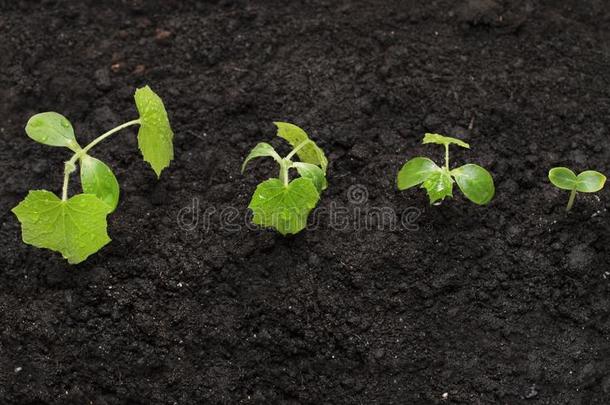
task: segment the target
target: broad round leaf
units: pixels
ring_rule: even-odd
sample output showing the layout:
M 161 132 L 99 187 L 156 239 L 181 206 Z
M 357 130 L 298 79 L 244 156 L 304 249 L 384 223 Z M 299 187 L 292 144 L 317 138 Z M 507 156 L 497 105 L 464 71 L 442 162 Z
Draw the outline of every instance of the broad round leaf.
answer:
M 573 171 L 567 168 L 563 167 L 552 168 L 549 172 L 548 177 L 552 184 L 561 189 L 568 190 L 572 190 L 576 187 L 577 177 Z
M 302 177 L 310 179 L 314 184 L 319 192 L 324 191 L 327 187 L 327 181 L 324 173 L 321 168 L 313 164 L 301 162 L 294 162 L 292 166 L 295 168 Z
M 428 144 L 430 143 L 444 145 L 454 144 L 466 148 L 470 148 L 469 144 L 459 139 L 451 137 L 444 136 L 439 134 L 430 133 L 426 133 L 423 140 L 423 144 Z
M 576 191 L 581 192 L 590 193 L 600 191 L 604 186 L 606 181 L 606 177 L 602 174 L 596 171 L 584 171 L 577 176 L 577 182 Z
M 73 128 L 70 122 L 62 115 L 55 112 L 45 112 L 34 115 L 28 121 L 25 130 L 28 136 L 32 139 L 40 143 L 51 146 L 66 147 L 74 151 L 81 149 L 76 141 Z
M 144 160 L 149 163 L 159 178 L 164 169 L 169 166 L 170 162 L 174 158 L 173 143 L 173 133 L 171 129 L 168 117 L 163 103 L 159 96 L 152 91 L 148 85 L 143 88 L 137 89 L 134 96 L 136 105 L 140 116 L 140 127 L 138 133 L 138 141 L 139 147 L 143 155 Z
M 80 172 L 81 182 L 84 193 L 89 194 L 93 194 L 106 203 L 113 212 L 118 204 L 120 191 L 118 182 L 111 169 L 106 164 L 99 160 L 88 155 L 81 157 L 81 165 Z
M 293 124 L 284 122 L 274 122 L 274 123 L 278 129 L 277 135 L 290 143 L 293 148 L 295 148 L 305 141 L 311 141 L 311 142 L 302 148 L 296 153 L 302 162 L 319 165 L 325 173 L 328 165 L 328 161 L 324 154 L 324 152 L 312 141 L 310 139 L 305 131 L 299 127 Z
M 474 164 L 467 164 L 451 171 L 454 178 L 460 189 L 468 199 L 477 204 L 482 205 L 489 203 L 495 194 L 495 189 L 493 179 L 491 175 L 486 169 Z
M 63 201 L 51 192 L 43 190 L 30 191 L 26 198 L 12 210 L 22 224 L 22 237 L 24 242 L 40 248 L 45 248 L 60 252 L 69 263 L 74 264 L 82 262 L 90 255 L 96 252 L 110 241 L 107 232 L 106 216 L 111 212 L 108 205 L 91 194 L 81 194 L 74 196 L 67 201 Z
M 262 157 L 266 156 L 271 157 L 279 163 L 281 162 L 281 158 L 274 149 L 272 145 L 262 142 L 264 143 L 258 143 L 251 151 L 245 160 L 242 165 L 241 172 L 243 173 L 249 161 L 255 158 Z
M 315 207 L 319 199 L 319 194 L 311 179 L 301 177 L 291 181 L 286 187 L 280 179 L 273 178 L 259 184 L 248 207 L 253 211 L 253 222 L 261 226 L 274 228 L 283 235 L 290 234 L 296 234 L 305 228 L 310 211 Z
M 441 170 L 432 160 L 424 157 L 416 157 L 406 162 L 400 170 L 397 177 L 397 185 L 399 190 L 404 190 L 422 183 L 423 182 L 434 173 Z

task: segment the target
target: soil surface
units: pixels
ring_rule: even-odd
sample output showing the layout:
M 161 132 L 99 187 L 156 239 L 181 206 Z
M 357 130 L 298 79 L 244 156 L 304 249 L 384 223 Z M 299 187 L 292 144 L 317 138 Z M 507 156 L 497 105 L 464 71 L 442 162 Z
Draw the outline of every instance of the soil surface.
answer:
M 579 195 L 571 215 L 563 214 L 568 194 L 549 185 L 546 172 L 553 166 L 610 171 L 610 3 L 603 0 L 415 0 L 391 1 L 314 0 L 302 1 L 18 1 L 0 0 L 0 279 L 0 404 L 55 404 L 132 405 L 169 404 L 491 404 L 608 405 L 610 399 L 610 187 L 595 195 Z M 148 83 L 164 99 L 175 133 L 175 160 L 159 181 L 139 154 L 133 128 L 97 146 L 95 155 L 113 166 L 122 188 L 121 203 L 108 220 L 112 242 L 81 265 L 69 266 L 59 254 L 22 244 L 20 226 L 10 210 L 33 188 L 60 192 L 65 151 L 36 144 L 22 130 L 31 114 L 51 110 L 67 115 L 83 142 L 135 116 L 133 90 Z M 329 156 L 329 189 L 323 194 L 313 228 L 288 238 L 247 225 L 247 205 L 257 183 L 277 173 L 273 163 L 260 160 L 241 176 L 240 163 L 257 141 L 270 141 L 284 152 L 271 122 L 290 121 L 305 128 Z M 442 161 L 442 147 L 420 144 L 425 131 L 460 137 L 471 144 L 471 150 L 452 148 L 452 165 L 476 162 L 494 173 L 497 197 L 484 208 L 467 202 L 456 187 L 454 199 L 430 207 L 423 190 L 396 191 L 395 175 L 407 158 L 423 155 Z M 76 178 L 70 191 L 80 191 Z

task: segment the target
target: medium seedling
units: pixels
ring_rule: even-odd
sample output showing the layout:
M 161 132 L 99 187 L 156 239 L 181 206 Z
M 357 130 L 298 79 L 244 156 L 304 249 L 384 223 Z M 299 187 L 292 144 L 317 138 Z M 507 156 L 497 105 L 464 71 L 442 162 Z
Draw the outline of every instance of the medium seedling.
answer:
M 573 171 L 568 168 L 562 167 L 555 167 L 550 170 L 548 176 L 552 184 L 561 189 L 570 191 L 570 195 L 566 209 L 566 212 L 571 210 L 574 204 L 575 199 L 578 192 L 589 193 L 599 192 L 604 186 L 607 178 L 602 174 L 596 171 L 588 170 L 576 175 Z
M 310 211 L 317 205 L 321 192 L 327 188 L 326 173 L 328 162 L 323 152 L 308 136 L 305 131 L 293 124 L 282 122 L 274 122 L 278 130 L 277 135 L 289 142 L 293 149 L 286 157 L 282 158 L 269 143 L 260 143 L 255 146 L 245 160 L 242 166 L 242 174 L 249 161 L 255 158 L 267 156 L 272 158 L 279 164 L 279 174 L 277 178 L 271 178 L 259 184 L 256 189 L 248 206 L 253 212 L 253 222 L 261 226 L 274 228 L 283 235 L 290 234 L 296 234 L 305 228 Z M 295 169 L 300 176 L 290 181 L 290 169 Z M 291 160 L 296 154 L 300 161 L 295 162 Z
M 23 241 L 34 246 L 60 252 L 70 264 L 80 263 L 111 241 L 108 235 L 106 216 L 116 209 L 119 199 L 119 187 L 117 179 L 110 168 L 106 164 L 90 155 L 90 151 L 99 143 L 119 131 L 133 125 L 139 125 L 138 144 L 145 161 L 149 163 L 158 177 L 173 158 L 173 134 L 162 100 L 147 86 L 136 90 L 134 98 L 140 118 L 125 123 L 114 128 L 101 135 L 84 147 L 78 144 L 71 123 L 63 116 L 55 112 L 46 112 L 34 115 L 29 120 L 25 129 L 28 136 L 38 142 L 49 146 L 64 147 L 72 151 L 73 155 L 65 164 L 61 199 L 52 192 L 44 190 L 32 190 L 12 211 L 21 223 Z M 68 197 L 70 177 L 76 170 L 80 163 L 80 176 L 83 193 Z
M 445 165 L 441 168 L 430 159 L 425 157 L 416 157 L 406 162 L 400 170 L 397 177 L 397 186 L 401 191 L 421 184 L 421 187 L 426 189 L 431 204 L 448 197 L 452 197 L 453 183 L 457 183 L 460 189 L 468 199 L 477 204 L 484 205 L 490 202 L 495 192 L 493 178 L 487 170 L 475 164 L 469 164 L 450 170 L 449 161 L 449 146 L 453 144 L 469 149 L 470 145 L 458 139 L 437 134 L 426 133 L 423 140 L 423 144 L 439 144 L 445 146 Z

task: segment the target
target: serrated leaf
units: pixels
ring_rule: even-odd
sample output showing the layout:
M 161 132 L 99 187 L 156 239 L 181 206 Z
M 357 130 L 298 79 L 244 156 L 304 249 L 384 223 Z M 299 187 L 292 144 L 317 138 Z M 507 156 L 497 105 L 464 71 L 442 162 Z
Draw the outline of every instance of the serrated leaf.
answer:
M 453 181 L 449 174 L 446 170 L 442 169 L 441 170 L 434 172 L 423 182 L 422 187 L 426 189 L 431 204 L 439 200 L 442 200 L 446 197 L 452 197 L 452 193 Z
M 81 165 L 80 172 L 81 182 L 84 193 L 89 194 L 93 194 L 108 205 L 113 212 L 118 204 L 120 191 L 118 182 L 111 169 L 106 164 L 99 160 L 88 155 L 81 156 Z
M 278 179 L 270 179 L 258 185 L 250 203 L 249 207 L 253 212 L 253 222 L 261 226 L 274 228 L 283 235 L 290 234 L 295 234 L 305 228 L 310 211 L 315 207 L 319 199 L 319 194 L 311 179 L 301 177 L 292 181 L 286 186 Z
M 284 122 L 274 122 L 274 123 L 278 129 L 277 135 L 290 143 L 293 148 L 295 148 L 305 141 L 309 140 L 310 142 L 298 151 L 297 155 L 302 162 L 319 165 L 326 174 L 328 163 L 328 161 L 323 152 L 313 141 L 312 142 L 305 131 L 296 125 Z
M 604 186 L 606 181 L 606 177 L 602 174 L 596 171 L 589 170 L 580 173 L 577 177 L 576 186 L 576 191 L 581 192 L 590 193 L 600 191 Z
M 431 143 L 435 144 L 446 145 L 454 144 L 466 148 L 470 148 L 469 144 L 459 139 L 451 137 L 444 136 L 439 134 L 430 133 L 426 133 L 423 140 L 423 144 L 427 144 Z
M 404 190 L 422 183 L 433 173 L 442 170 L 431 160 L 424 157 L 416 157 L 406 162 L 400 170 L 397 177 L 397 185 L 399 190 Z
M 577 177 L 573 171 L 568 168 L 562 167 L 552 168 L 549 172 L 548 177 L 552 184 L 561 189 L 568 190 L 572 190 L 576 187 Z
M 251 151 L 247 157 L 244 161 L 242 165 L 241 172 L 243 173 L 249 161 L 255 158 L 262 157 L 266 156 L 271 157 L 279 163 L 283 160 L 275 150 L 272 145 L 263 142 L 257 144 Z
M 28 136 L 35 141 L 46 145 L 60 147 L 66 147 L 76 152 L 80 147 L 76 141 L 73 128 L 69 120 L 59 113 L 53 112 L 44 112 L 32 116 L 27 122 L 25 130 Z
M 138 134 L 138 141 L 139 147 L 143 155 L 144 160 L 149 163 L 159 178 L 164 169 L 168 167 L 174 156 L 173 145 L 173 133 L 171 129 L 168 117 L 163 103 L 159 96 L 152 91 L 148 85 L 143 88 L 137 89 L 134 96 L 136 105 L 140 116 L 140 126 Z
M 327 181 L 324 173 L 321 168 L 313 164 L 302 162 L 294 162 L 292 166 L 296 169 L 300 176 L 306 178 L 310 179 L 314 184 L 319 192 L 324 191 L 327 187 Z
M 493 179 L 491 175 L 486 169 L 474 164 L 468 164 L 452 170 L 451 174 L 454 178 L 460 189 L 468 199 L 477 204 L 482 205 L 489 203 L 495 194 L 495 189 Z
M 43 190 L 30 191 L 23 201 L 12 210 L 21 223 L 23 241 L 34 246 L 60 252 L 69 263 L 74 264 L 82 262 L 90 255 L 96 252 L 110 241 L 107 232 L 106 216 L 111 212 L 108 205 L 91 194 L 81 194 L 74 196 L 67 201 L 63 201 L 51 192 Z

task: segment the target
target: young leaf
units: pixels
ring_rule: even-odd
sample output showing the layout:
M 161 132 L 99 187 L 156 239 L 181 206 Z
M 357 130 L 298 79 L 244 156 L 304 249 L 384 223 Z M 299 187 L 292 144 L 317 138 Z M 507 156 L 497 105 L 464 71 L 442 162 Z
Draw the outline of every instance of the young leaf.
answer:
M 591 170 L 580 173 L 577 177 L 576 186 L 576 191 L 580 192 L 591 193 L 599 191 L 604 187 L 606 181 L 606 177 L 602 174 L 596 171 L 589 171 Z
M 571 170 L 567 168 L 563 167 L 557 167 L 550 170 L 548 176 L 552 184 L 561 189 L 567 190 L 571 190 L 575 189 L 577 181 L 577 177 L 575 173 Z
M 417 157 L 406 162 L 400 170 L 397 177 L 397 185 L 399 190 L 404 190 L 422 183 L 423 182 L 434 173 L 441 170 L 432 160 L 424 157 Z
M 426 133 L 423 140 L 423 144 L 427 144 L 431 143 L 435 144 L 446 145 L 455 144 L 462 147 L 466 148 L 470 148 L 469 144 L 466 143 L 459 139 L 451 137 L 444 136 L 439 134 Z
M 309 213 L 316 205 L 319 199 L 319 194 L 311 179 L 301 177 L 291 181 L 286 187 L 280 179 L 273 178 L 259 184 L 248 207 L 253 211 L 253 222 L 258 225 L 274 228 L 283 235 L 290 234 L 295 234 L 305 228 Z
M 51 146 L 66 147 L 74 151 L 80 150 L 80 147 L 76 141 L 73 128 L 70 122 L 62 115 L 55 112 L 45 112 L 34 115 L 30 118 L 26 125 L 25 131 L 30 138 L 40 143 Z
M 324 173 L 321 168 L 313 164 L 301 162 L 295 162 L 291 165 L 297 170 L 301 177 L 310 179 L 314 184 L 319 192 L 321 192 L 327 188 L 327 181 Z
M 495 190 L 493 179 L 491 175 L 486 169 L 474 164 L 468 164 L 452 170 L 451 173 L 459 187 L 466 197 L 473 202 L 480 205 L 488 204 L 494 196 Z
M 99 160 L 88 155 L 84 155 L 81 159 L 81 165 L 80 174 L 83 191 L 87 194 L 94 194 L 101 200 L 107 204 L 110 208 L 111 212 L 115 210 L 119 200 L 119 184 L 111 169 L 106 164 Z
M 274 148 L 270 144 L 262 142 L 257 144 L 251 151 L 245 160 L 242 165 L 241 172 L 243 173 L 249 161 L 255 158 L 267 156 L 271 157 L 279 163 L 283 160 L 277 153 Z
M 326 174 L 326 172 L 328 161 L 323 152 L 313 141 L 311 141 L 305 131 L 293 124 L 282 122 L 274 122 L 274 123 L 278 129 L 277 135 L 289 142 L 293 148 L 295 148 L 304 142 L 310 141 L 296 153 L 302 162 L 319 165 Z
M 74 264 L 82 262 L 90 255 L 96 252 L 110 241 L 107 232 L 106 216 L 110 213 L 110 207 L 92 194 L 79 194 L 64 202 L 51 192 L 43 190 L 30 191 L 26 198 L 12 210 L 22 225 L 22 237 L 24 242 L 40 248 L 45 248 L 60 252 L 69 263 Z
M 443 169 L 434 172 L 423 182 L 422 187 L 426 189 L 431 204 L 439 200 L 443 200 L 446 196 L 452 197 L 453 180 L 447 171 Z
M 152 91 L 148 85 L 143 88 L 137 89 L 134 96 L 136 105 L 140 116 L 140 128 L 138 134 L 138 143 L 145 161 L 149 163 L 159 178 L 164 169 L 169 166 L 170 162 L 174 158 L 173 147 L 173 135 L 164 105 L 159 96 Z

